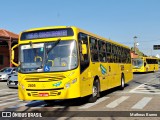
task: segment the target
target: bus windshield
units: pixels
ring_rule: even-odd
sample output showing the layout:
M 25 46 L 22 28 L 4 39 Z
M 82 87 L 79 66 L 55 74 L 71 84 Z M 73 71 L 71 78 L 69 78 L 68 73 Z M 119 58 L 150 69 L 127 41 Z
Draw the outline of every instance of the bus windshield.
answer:
M 141 59 L 133 59 L 132 63 L 135 69 L 136 68 L 140 68 L 143 64 L 143 60 Z
M 60 71 L 64 71 L 73 69 L 77 67 L 78 63 L 77 53 L 76 41 L 72 40 L 66 40 L 60 41 L 60 39 L 57 43 L 57 41 L 51 42 L 42 43 L 38 43 L 30 45 L 21 45 L 20 50 L 21 55 L 20 62 L 20 72 L 28 73 L 29 72 L 45 72 Z M 44 69 L 47 68 L 47 70 Z

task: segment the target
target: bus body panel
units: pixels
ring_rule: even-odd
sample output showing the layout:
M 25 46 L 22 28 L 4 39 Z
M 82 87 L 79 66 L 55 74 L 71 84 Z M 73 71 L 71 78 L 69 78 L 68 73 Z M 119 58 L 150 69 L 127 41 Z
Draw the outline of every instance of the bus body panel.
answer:
M 19 98 L 22 100 L 48 100 L 57 99 L 75 98 L 80 97 L 80 89 L 82 89 L 78 86 L 80 86 L 79 80 L 80 82 L 78 75 L 79 77 L 79 72 L 78 70 L 74 70 L 72 71 L 65 72 L 51 73 L 47 73 L 39 74 L 41 73 L 24 74 L 18 73 L 18 83 L 19 81 L 18 87 L 19 91 L 18 89 Z M 66 84 L 70 85 L 69 86 L 69 88 L 66 88 Z

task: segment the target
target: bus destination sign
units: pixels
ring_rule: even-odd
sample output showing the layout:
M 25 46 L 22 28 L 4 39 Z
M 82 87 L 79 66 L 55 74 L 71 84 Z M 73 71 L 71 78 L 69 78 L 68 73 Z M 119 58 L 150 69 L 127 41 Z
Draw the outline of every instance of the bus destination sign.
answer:
M 36 31 L 26 32 L 22 33 L 21 38 L 21 40 L 27 40 L 38 39 L 47 38 L 58 37 L 73 36 L 73 30 L 69 28 L 67 29 L 56 29 L 42 30 Z

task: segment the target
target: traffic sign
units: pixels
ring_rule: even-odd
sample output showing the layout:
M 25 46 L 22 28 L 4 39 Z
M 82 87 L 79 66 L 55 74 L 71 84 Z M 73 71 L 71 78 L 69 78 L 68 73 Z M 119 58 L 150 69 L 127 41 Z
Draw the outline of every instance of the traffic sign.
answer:
M 153 45 L 153 49 L 156 50 L 160 50 L 160 45 Z

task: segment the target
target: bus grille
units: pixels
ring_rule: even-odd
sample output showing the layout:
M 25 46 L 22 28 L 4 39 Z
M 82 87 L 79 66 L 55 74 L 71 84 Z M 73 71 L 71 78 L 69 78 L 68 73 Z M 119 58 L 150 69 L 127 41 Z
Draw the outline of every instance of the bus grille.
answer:
M 42 75 L 44 76 L 28 76 L 24 79 L 28 82 L 45 82 L 58 81 L 63 80 L 65 77 L 66 79 L 66 77 L 62 75 L 60 75 L 48 76 L 50 75 L 46 76 Z

